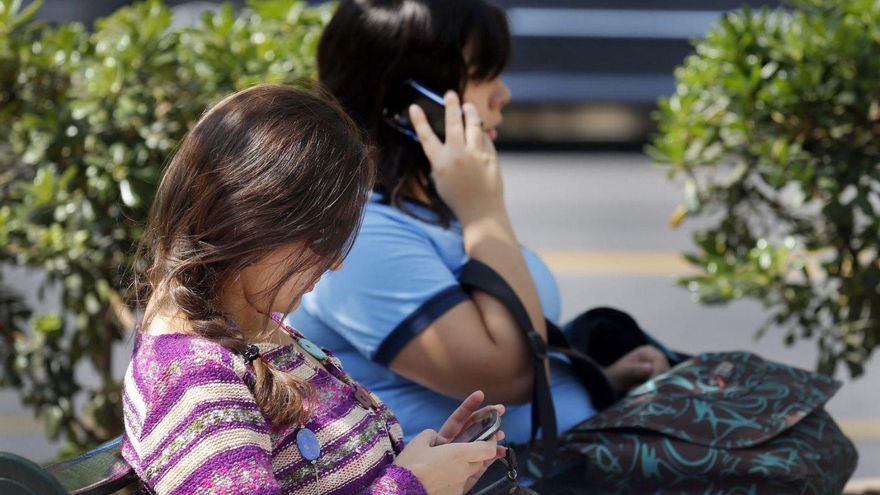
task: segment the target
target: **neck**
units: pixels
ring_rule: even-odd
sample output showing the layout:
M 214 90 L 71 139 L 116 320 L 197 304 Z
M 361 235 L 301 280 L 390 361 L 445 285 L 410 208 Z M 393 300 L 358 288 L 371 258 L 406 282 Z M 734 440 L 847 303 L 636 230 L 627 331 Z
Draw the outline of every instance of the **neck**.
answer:
M 261 313 L 247 300 L 239 286 L 233 285 L 230 290 L 224 291 L 221 310 L 236 324 L 247 341 L 263 339 L 274 334 L 271 330 L 275 328 L 275 324 L 268 316 Z M 192 333 L 193 331 L 185 315 L 178 309 L 172 305 L 163 303 L 165 299 L 163 292 L 157 292 L 151 296 L 145 309 L 143 328 L 153 335 L 172 333 Z
M 425 189 L 425 187 L 418 179 L 412 179 L 404 192 L 404 197 L 412 199 L 425 204 L 430 204 L 430 199 Z
M 413 196 L 416 200 L 425 204 L 430 204 L 430 199 L 423 187 L 419 186 L 419 187 L 415 188 L 413 192 Z
M 229 290 L 225 292 L 222 298 L 222 311 L 237 325 L 245 339 L 249 341 L 260 339 L 260 337 L 266 335 L 265 331 L 273 324 L 268 316 L 258 311 L 250 302 L 240 290 L 236 290 L 236 286 L 232 286 Z

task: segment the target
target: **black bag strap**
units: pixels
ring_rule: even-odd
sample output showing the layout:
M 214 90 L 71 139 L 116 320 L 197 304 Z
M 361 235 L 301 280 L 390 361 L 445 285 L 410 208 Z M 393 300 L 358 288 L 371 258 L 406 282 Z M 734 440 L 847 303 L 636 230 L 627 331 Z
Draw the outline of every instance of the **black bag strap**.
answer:
M 471 292 L 476 289 L 491 295 L 505 305 L 524 334 L 532 352 L 534 379 L 531 410 L 532 424 L 529 445 L 533 444 L 540 427 L 542 439 L 542 466 L 541 473 L 545 476 L 550 473 L 558 442 L 558 433 L 554 408 L 546 368 L 548 346 L 542 336 L 535 331 L 525 307 L 508 283 L 492 268 L 477 260 L 471 260 L 465 264 L 459 277 L 459 282 L 466 291 Z
M 469 495 L 506 495 L 526 493 L 518 482 L 518 467 L 516 454 L 513 448 L 508 448 L 505 457 L 498 459 L 492 463 L 469 493 Z
M 619 398 L 604 373 L 603 368 L 593 357 L 572 346 L 561 330 L 552 322 L 546 319 L 546 324 L 548 339 L 548 351 L 566 355 L 569 359 L 571 368 L 589 394 L 591 403 L 597 411 L 601 411 L 616 402 Z

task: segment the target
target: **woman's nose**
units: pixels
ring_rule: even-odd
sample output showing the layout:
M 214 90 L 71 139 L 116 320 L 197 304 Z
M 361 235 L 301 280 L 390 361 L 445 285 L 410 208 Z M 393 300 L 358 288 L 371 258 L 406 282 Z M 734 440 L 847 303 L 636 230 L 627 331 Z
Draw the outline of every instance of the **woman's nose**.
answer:
M 508 86 L 499 78 L 499 86 L 496 92 L 495 98 L 495 105 L 498 110 L 502 109 L 510 102 L 512 95 L 510 90 Z

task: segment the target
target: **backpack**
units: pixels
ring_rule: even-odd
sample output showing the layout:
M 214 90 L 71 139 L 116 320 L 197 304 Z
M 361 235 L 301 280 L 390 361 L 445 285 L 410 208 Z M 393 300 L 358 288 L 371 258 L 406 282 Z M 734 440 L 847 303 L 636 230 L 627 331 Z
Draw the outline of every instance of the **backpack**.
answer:
M 610 493 L 633 494 L 659 493 L 764 494 L 817 494 L 840 493 L 857 465 L 858 452 L 823 407 L 842 385 L 831 377 L 766 360 L 749 352 L 706 353 L 693 357 L 671 351 L 644 332 L 630 315 L 612 308 L 596 308 L 574 319 L 565 332 L 547 321 L 547 343 L 534 331 L 525 309 L 508 284 L 487 265 L 471 259 L 458 279 L 466 290 L 480 290 L 494 296 L 507 307 L 531 345 L 536 376 L 532 407 L 532 440 L 520 449 L 521 469 L 537 481 L 533 488 L 543 493 Z M 543 372 L 548 353 L 565 354 L 599 412 L 568 431 L 557 432 L 549 385 Z M 652 344 L 665 353 L 673 368 L 618 398 L 601 370 L 637 346 Z M 540 427 L 541 440 L 535 440 Z

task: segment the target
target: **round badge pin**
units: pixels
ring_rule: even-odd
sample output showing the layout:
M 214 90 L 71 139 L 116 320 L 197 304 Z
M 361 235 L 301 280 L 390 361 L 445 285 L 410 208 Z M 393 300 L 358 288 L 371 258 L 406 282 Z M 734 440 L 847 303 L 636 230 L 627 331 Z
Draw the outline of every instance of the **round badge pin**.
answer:
M 320 451 L 321 449 L 319 440 L 313 431 L 307 428 L 300 428 L 296 434 L 296 445 L 302 457 L 308 461 L 315 461 L 320 455 Z
M 298 341 L 300 347 L 316 359 L 320 361 L 324 361 L 328 357 L 326 353 L 318 346 L 307 339 L 301 337 Z

